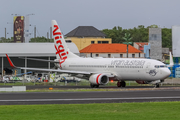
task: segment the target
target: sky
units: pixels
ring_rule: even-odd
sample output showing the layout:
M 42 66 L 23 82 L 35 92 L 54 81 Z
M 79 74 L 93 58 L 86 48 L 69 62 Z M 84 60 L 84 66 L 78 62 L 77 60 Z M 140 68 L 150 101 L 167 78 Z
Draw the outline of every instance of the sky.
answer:
M 35 14 L 29 16 L 31 37 L 35 36 L 34 35 L 34 26 L 36 26 L 37 32 L 37 36 L 47 36 L 47 34 L 50 30 L 51 24 L 51 20 L 56 20 L 63 34 L 66 34 L 72 30 L 79 26 L 93 26 L 100 30 L 105 29 L 111 29 L 116 26 L 120 26 L 124 29 L 134 28 L 139 26 L 137 25 L 143 25 L 146 27 L 155 24 L 162 28 L 167 27 L 165 28 L 170 28 L 174 25 L 180 25 L 180 14 L 178 14 L 180 11 L 180 0 L 0 0 L 0 37 L 5 37 L 5 27 L 8 33 L 7 36 L 8 38 L 13 36 L 13 17 L 16 14 L 21 16 L 25 16 L 29 14 Z

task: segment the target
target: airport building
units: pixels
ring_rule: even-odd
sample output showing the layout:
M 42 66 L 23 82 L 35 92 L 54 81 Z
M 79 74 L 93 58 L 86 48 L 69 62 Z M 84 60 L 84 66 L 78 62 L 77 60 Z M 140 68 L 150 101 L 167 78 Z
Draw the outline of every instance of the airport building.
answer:
M 143 52 L 144 52 L 144 45 L 148 45 L 148 42 L 134 42 L 134 45 L 133 46 L 137 49 Z
M 151 59 L 162 60 L 162 33 L 161 28 L 149 28 L 149 36 L 150 50 L 150 57 Z
M 92 26 L 80 26 L 76 28 L 70 32 L 65 35 L 67 38 L 68 39 L 72 41 L 74 43 L 75 43 L 79 50 L 79 51 L 88 46 L 91 44 L 99 44 L 108 43 L 112 43 L 112 39 L 110 38 L 105 38 L 106 36 L 105 34 L 94 27 Z
M 127 45 L 125 44 L 119 44 L 115 43 L 113 44 L 92 44 L 88 46 L 81 50 L 80 49 L 80 53 L 82 53 L 86 54 L 86 57 L 96 57 L 113 58 L 127 58 Z M 141 51 L 130 45 L 128 47 L 129 51 L 128 49 L 128 58 L 144 58 L 144 53 Z
M 56 55 L 55 52 L 54 43 L 0 43 L 0 74 L 2 74 L 3 70 L 9 68 L 7 69 L 11 69 L 11 68 L 8 61 L 6 57 L 6 54 L 8 54 L 11 59 L 16 66 L 20 67 L 24 67 L 41 68 L 49 68 L 49 69 L 54 67 L 54 64 L 52 63 L 36 61 L 29 60 L 25 59 L 26 58 L 33 58 L 50 60 L 54 60 Z M 70 50 L 71 51 L 76 54 L 79 55 L 79 51 L 77 47 L 74 43 L 67 43 L 68 46 Z M 27 71 L 23 71 L 21 72 L 25 72 Z M 22 58 L 20 58 L 21 56 Z M 24 59 L 22 59 L 23 57 Z

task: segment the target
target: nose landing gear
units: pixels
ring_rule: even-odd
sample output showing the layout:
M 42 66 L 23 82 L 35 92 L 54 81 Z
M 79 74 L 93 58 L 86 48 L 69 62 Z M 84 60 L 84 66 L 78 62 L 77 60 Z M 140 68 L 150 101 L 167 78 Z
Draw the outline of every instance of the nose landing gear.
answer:
M 159 88 L 159 83 L 156 83 L 155 86 L 155 88 Z

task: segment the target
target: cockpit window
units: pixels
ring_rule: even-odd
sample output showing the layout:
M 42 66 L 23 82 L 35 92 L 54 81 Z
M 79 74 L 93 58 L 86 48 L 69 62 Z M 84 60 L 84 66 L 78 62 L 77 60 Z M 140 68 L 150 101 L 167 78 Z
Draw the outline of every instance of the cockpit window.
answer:
M 155 68 L 159 68 L 159 66 L 157 65 L 155 65 Z
M 167 68 L 167 66 L 165 65 L 155 65 L 155 68 Z

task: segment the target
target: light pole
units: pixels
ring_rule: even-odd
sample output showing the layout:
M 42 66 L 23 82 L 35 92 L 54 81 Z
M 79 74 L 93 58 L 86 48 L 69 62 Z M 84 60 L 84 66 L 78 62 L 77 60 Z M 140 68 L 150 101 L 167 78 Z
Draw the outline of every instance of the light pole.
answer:
M 12 28 L 13 24 L 14 23 L 8 22 L 6 23 L 8 24 L 12 27 L 10 28 L 11 30 L 10 31 L 12 32 L 7 32 L 7 28 L 6 31 L 6 33 L 10 35 L 10 40 L 11 38 L 13 35 L 12 36 L 13 30 L 13 26 Z M 7 36 L 6 36 L 7 38 L 9 37 Z M 9 31 L 9 30 L 8 29 L 8 31 Z

